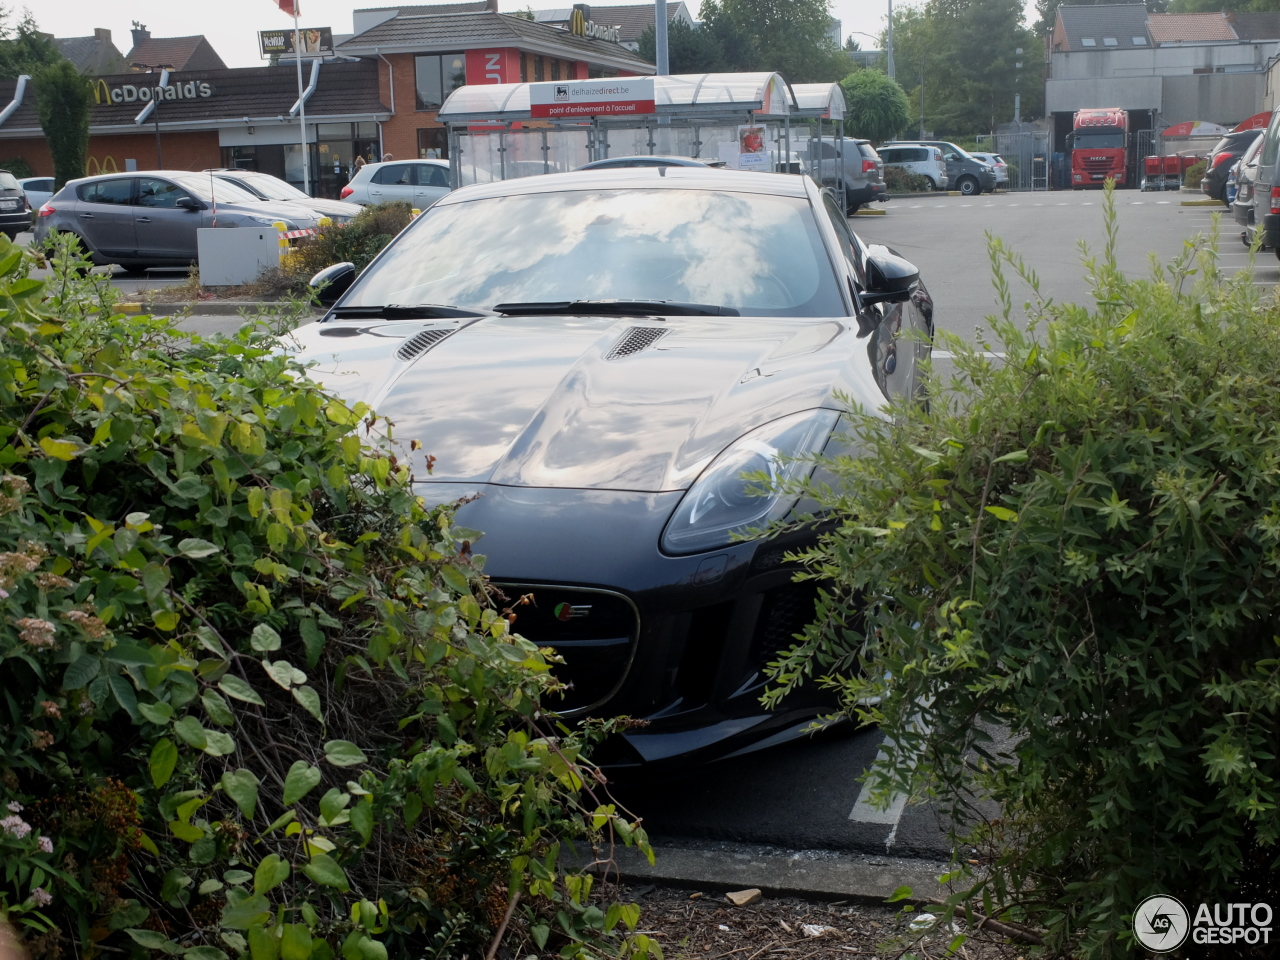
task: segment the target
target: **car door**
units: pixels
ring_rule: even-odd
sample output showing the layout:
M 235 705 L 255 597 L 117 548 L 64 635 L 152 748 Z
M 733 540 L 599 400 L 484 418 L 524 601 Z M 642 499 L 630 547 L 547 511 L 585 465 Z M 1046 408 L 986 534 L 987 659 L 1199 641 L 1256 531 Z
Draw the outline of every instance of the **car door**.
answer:
M 414 204 L 416 186 L 414 174 L 415 165 L 408 163 L 393 163 L 382 167 L 375 172 L 369 187 L 369 193 L 372 204 L 394 201 L 401 201 Z
M 441 198 L 450 192 L 448 169 L 440 165 L 431 163 L 421 163 L 412 165 L 416 168 L 416 181 L 414 199 L 414 206 L 421 210 L 425 210 Z
M 133 212 L 131 204 L 136 182 L 132 176 L 93 181 L 77 188 L 78 201 L 75 216 L 75 227 L 91 249 L 103 258 L 130 258 L 136 255 L 137 246 Z
M 139 259 L 144 259 L 193 261 L 197 259 L 197 230 L 202 224 L 201 212 L 179 206 L 178 202 L 183 199 L 192 199 L 188 191 L 172 181 L 157 177 L 141 177 L 138 182 L 138 188 L 133 210 L 135 219 Z
M 914 321 L 918 313 L 910 301 L 906 303 L 865 306 L 858 305 L 860 327 L 864 322 L 872 327 L 867 347 L 875 378 L 887 398 L 895 400 L 910 398 L 916 391 L 918 358 L 923 347 L 919 340 Z M 849 227 L 848 222 L 830 196 L 825 195 L 824 207 L 839 240 L 841 250 L 860 289 L 865 289 L 867 283 L 866 248 Z

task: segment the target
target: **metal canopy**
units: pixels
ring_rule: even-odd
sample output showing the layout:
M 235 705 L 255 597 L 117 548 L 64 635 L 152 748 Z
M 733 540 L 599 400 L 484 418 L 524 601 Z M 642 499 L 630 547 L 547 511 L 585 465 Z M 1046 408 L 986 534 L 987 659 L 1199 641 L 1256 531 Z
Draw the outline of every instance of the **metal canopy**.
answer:
M 791 84 L 791 89 L 796 105 L 789 115 L 793 118 L 817 118 L 838 121 L 844 119 L 846 105 L 842 89 L 838 83 Z
M 656 115 L 711 121 L 751 115 L 761 118 L 784 118 L 795 113 L 795 104 L 787 84 L 776 72 L 660 76 L 653 77 Z M 438 112 L 438 120 L 450 126 L 481 123 L 509 123 L 530 119 L 530 83 L 465 85 L 451 93 Z M 581 125 L 592 121 L 635 125 L 654 115 L 631 115 L 623 117 L 597 117 L 577 116 L 561 120 L 553 119 L 545 122 Z M 842 116 L 844 101 L 840 95 L 839 102 Z

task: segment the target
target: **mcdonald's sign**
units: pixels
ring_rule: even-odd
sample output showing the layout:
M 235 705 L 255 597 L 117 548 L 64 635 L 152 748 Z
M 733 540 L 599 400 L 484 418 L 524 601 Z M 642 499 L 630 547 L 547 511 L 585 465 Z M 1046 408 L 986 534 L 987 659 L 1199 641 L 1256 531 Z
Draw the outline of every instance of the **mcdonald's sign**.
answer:
M 108 86 L 105 80 L 98 78 L 93 85 L 93 94 L 95 105 L 105 105 L 140 102 L 144 104 L 151 101 L 192 99 L 212 97 L 214 91 L 213 85 L 204 81 L 180 81 L 165 87 L 145 85 L 124 84 L 116 86 Z
M 569 32 L 574 35 L 617 43 L 620 39 L 620 26 L 608 27 L 596 24 L 589 19 L 590 13 L 590 7 L 584 4 L 575 4 L 572 9 L 569 24 Z

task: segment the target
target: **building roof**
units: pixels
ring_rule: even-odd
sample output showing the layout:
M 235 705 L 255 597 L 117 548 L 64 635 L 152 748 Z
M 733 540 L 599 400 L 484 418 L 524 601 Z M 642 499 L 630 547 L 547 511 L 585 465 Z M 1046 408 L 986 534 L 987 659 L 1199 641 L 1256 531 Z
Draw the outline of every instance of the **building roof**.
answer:
M 65 58 L 71 62 L 77 71 L 82 74 L 99 74 L 120 72 L 128 69 L 123 56 L 113 43 L 110 30 L 99 28 L 93 36 L 69 38 L 53 38 L 53 42 Z
M 466 2 L 397 6 L 389 7 L 358 8 L 353 13 L 374 13 L 387 12 L 394 16 L 409 16 L 431 14 L 483 12 L 492 8 L 489 0 L 469 0 Z
M 1203 13 L 1169 14 L 1149 14 L 1147 20 L 1148 31 L 1155 43 L 1171 43 L 1180 42 L 1195 43 L 1229 41 L 1236 41 L 1238 37 L 1224 12 L 1207 12 Z
M 163 38 L 149 37 L 136 44 L 126 56 L 127 65 L 141 64 L 151 67 L 167 67 L 174 70 L 199 70 L 226 69 L 226 65 L 203 35 Z
M 554 51 L 564 57 L 618 66 L 641 73 L 652 72 L 653 66 L 636 54 L 616 43 L 578 36 L 553 26 L 493 12 L 447 14 L 399 15 L 382 22 L 340 45 L 335 52 L 348 55 L 371 54 L 378 48 L 385 52 L 393 49 L 426 51 L 501 46 Z
M 1280 12 L 1270 12 L 1230 13 L 1227 16 L 1239 40 L 1252 42 L 1272 40 L 1280 40 Z
M 612 6 L 590 4 L 590 20 L 603 26 L 616 26 L 620 28 L 620 42 L 626 43 L 638 41 L 647 28 L 655 25 L 655 3 Z M 569 23 L 572 13 L 572 6 L 533 11 L 536 22 L 554 24 Z M 667 4 L 668 20 L 682 19 L 691 24 L 694 20 L 683 0 Z
M 1062 5 L 1058 7 L 1053 40 L 1053 50 L 1081 51 L 1103 49 L 1134 49 L 1149 46 L 1150 38 L 1147 28 L 1147 12 L 1143 2 L 1091 5 Z M 1139 38 L 1141 42 L 1135 44 L 1134 39 Z
M 116 103 L 101 93 L 128 86 L 147 86 L 159 81 L 155 74 L 124 73 L 94 79 L 97 95 L 90 114 L 91 134 L 112 128 L 142 132 L 158 121 L 162 134 L 167 126 L 189 129 L 216 129 L 233 121 L 261 125 L 277 122 L 297 124 L 288 112 L 297 99 L 296 67 L 291 63 L 286 66 L 172 72 L 169 86 L 206 83 L 211 86 L 211 96 L 160 101 L 144 127 L 135 127 L 134 119 L 147 103 L 140 100 Z M 391 112 L 380 102 L 377 61 L 328 61 L 321 64 L 316 90 L 306 103 L 308 123 L 323 122 L 328 117 L 385 119 Z M 35 107 L 35 99 L 29 89 L 22 103 L 0 128 L 0 138 L 41 134 Z M 13 98 L 16 80 L 0 80 L 0 99 L 7 103 Z

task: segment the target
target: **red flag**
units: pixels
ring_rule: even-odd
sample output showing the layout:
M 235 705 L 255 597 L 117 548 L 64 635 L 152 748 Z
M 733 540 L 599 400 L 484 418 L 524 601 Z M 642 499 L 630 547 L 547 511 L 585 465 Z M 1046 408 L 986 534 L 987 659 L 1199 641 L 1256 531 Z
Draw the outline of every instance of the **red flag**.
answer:
M 298 6 L 298 0 L 275 0 L 281 10 L 287 14 L 296 17 L 299 15 Z

